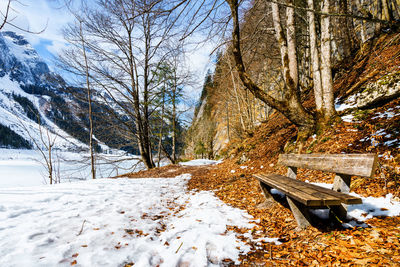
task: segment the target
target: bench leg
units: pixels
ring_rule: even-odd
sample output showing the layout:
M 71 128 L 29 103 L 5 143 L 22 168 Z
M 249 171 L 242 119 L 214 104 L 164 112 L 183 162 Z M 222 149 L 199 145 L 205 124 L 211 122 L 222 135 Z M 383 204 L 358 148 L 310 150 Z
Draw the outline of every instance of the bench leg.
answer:
M 336 175 L 334 179 L 333 188 L 334 191 L 345 193 L 349 193 L 350 191 L 351 176 L 347 175 L 337 174 Z
M 332 217 L 332 216 L 336 218 L 336 217 L 341 221 L 345 221 L 347 217 L 347 205 L 343 204 L 342 205 L 330 206 L 330 217 Z
M 305 229 L 309 226 L 311 225 L 311 219 L 308 208 L 306 206 L 299 202 L 295 200 L 288 197 L 287 196 L 287 200 L 291 210 L 297 222 L 299 230 L 300 229 Z
M 259 180 L 259 185 L 263 195 L 265 196 L 265 201 L 258 204 L 257 207 L 260 208 L 269 208 L 273 205 L 274 201 L 274 199 L 270 192 L 271 188 L 267 185 L 266 185 L 260 181 Z
M 349 193 L 350 191 L 351 176 L 350 175 L 336 174 L 333 185 L 333 190 L 339 192 L 345 193 Z M 330 207 L 331 212 L 330 213 L 331 216 L 336 216 L 342 221 L 346 220 L 347 214 L 347 205 L 343 204 L 342 205 L 334 206 Z
M 260 181 L 259 180 L 259 185 L 261 190 L 267 201 L 271 201 L 274 200 L 273 197 L 270 192 L 271 187 L 268 186 Z

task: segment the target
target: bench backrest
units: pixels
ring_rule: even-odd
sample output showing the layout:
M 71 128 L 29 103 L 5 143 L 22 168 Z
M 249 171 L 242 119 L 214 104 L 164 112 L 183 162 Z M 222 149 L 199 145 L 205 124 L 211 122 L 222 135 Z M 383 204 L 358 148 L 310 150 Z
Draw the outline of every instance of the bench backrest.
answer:
M 351 175 L 365 177 L 373 177 L 377 164 L 377 154 L 280 154 L 278 163 L 290 167 L 303 168 L 324 171 L 340 174 Z

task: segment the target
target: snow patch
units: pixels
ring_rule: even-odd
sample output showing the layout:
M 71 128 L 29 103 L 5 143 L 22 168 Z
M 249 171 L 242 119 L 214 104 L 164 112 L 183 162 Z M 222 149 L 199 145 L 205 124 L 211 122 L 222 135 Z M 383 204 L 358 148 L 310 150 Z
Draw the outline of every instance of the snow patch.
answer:
M 175 178 L 139 179 L 100 179 L 83 182 L 24 188 L 0 189 L 0 219 L 2 223 L 0 229 L 0 266 L 68 266 L 76 260 L 79 266 L 122 266 L 131 262 L 138 266 L 208 266 L 221 265 L 224 259 L 232 259 L 237 265 L 239 254 L 248 252 L 251 247 L 238 239 L 235 233 L 226 229 L 227 225 L 243 228 L 253 228 L 253 218 L 244 211 L 228 206 L 208 191 L 196 192 L 186 192 L 186 184 L 191 175 L 182 175 Z M 277 242 L 277 240 L 265 238 L 266 242 Z

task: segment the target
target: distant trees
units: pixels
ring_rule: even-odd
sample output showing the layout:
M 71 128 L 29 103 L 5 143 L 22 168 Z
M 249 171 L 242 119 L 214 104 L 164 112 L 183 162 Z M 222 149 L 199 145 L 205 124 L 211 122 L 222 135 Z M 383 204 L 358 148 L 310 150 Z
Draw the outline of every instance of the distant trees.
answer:
M 30 143 L 21 136 L 8 127 L 4 125 L 0 124 L 0 147 L 5 148 L 21 148 L 30 149 L 32 148 L 32 144 Z
M 179 72 L 179 62 L 177 57 L 171 56 L 168 62 L 161 64 L 155 72 L 159 84 L 155 99 L 158 107 L 156 107 L 154 112 L 159 122 L 152 128 L 158 128 L 158 147 L 157 151 L 158 157 L 158 161 L 157 165 L 159 166 L 161 157 L 161 151 L 163 151 L 167 157 L 173 164 L 177 163 L 178 141 L 179 136 L 182 132 L 180 129 L 180 113 L 178 105 L 183 101 L 183 85 L 187 80 L 188 76 L 182 75 Z M 163 139 L 167 139 L 168 136 L 171 136 L 171 143 L 163 142 Z M 171 146 L 170 153 L 166 146 Z

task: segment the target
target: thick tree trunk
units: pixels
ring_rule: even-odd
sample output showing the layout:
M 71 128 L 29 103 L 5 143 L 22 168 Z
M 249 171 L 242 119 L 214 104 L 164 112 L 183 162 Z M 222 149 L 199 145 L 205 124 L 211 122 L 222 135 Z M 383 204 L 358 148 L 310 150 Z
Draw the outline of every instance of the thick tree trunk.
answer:
M 309 11 L 307 15 L 308 15 L 309 30 L 310 40 L 310 49 L 312 72 L 315 100 L 316 105 L 317 117 L 321 117 L 323 113 L 323 96 L 321 80 L 320 61 L 320 54 L 318 49 L 316 28 L 314 11 Z M 314 9 L 314 0 L 308 0 L 308 9 Z
M 382 16 L 383 14 L 382 18 L 385 20 L 392 21 L 393 19 L 393 15 L 388 0 L 382 0 Z
M 346 17 L 340 17 L 342 18 L 337 18 L 338 24 L 339 30 L 338 28 L 340 39 L 339 43 L 341 44 L 343 51 L 343 58 L 347 58 L 350 56 L 354 45 L 351 39 L 351 33 L 352 31 L 351 26 L 349 22 L 350 18 Z M 347 0 L 339 0 L 339 8 L 338 13 L 341 14 L 348 14 L 348 4 Z
M 330 22 L 330 16 L 321 16 L 321 76 L 323 91 L 324 119 L 326 122 L 336 115 L 334 104 L 333 83 L 332 79 L 331 60 L 331 45 Z M 323 5 L 322 12 L 326 13 L 330 13 L 330 0 L 323 0 Z

